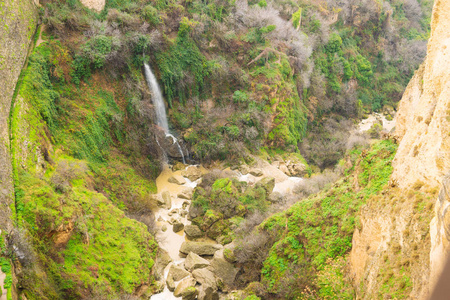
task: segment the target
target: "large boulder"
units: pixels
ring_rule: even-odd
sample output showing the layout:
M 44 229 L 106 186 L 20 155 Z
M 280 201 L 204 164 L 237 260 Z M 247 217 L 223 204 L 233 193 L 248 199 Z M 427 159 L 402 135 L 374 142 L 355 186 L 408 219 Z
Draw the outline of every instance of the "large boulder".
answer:
M 168 276 L 166 280 L 166 284 L 169 290 L 172 292 L 175 290 L 175 283 L 173 277 L 169 276 Z
M 155 276 L 157 280 L 162 279 L 164 274 L 164 270 L 169 263 L 173 261 L 167 251 L 161 248 L 158 248 L 157 254 L 156 256 L 154 268 L 155 272 Z
M 255 184 L 255 187 L 262 187 L 266 192 L 266 194 L 267 196 L 272 193 L 273 190 L 275 186 L 275 178 L 271 177 L 264 177 Z
M 183 230 L 184 228 L 184 224 L 178 219 L 173 222 L 173 232 L 177 233 Z
M 186 225 L 184 229 L 187 237 L 193 239 L 202 237 L 204 234 L 199 228 L 198 226 L 194 225 Z
M 185 267 L 188 271 L 192 271 L 196 269 L 203 268 L 204 268 L 210 265 L 210 262 L 207 260 L 192 252 L 190 252 L 186 258 L 184 263 Z
M 207 242 L 201 242 L 185 241 L 181 246 L 179 251 L 184 254 L 188 255 L 190 251 L 198 255 L 214 255 L 215 252 L 223 248 L 223 246 L 218 244 L 214 244 Z
M 181 292 L 181 294 L 182 300 L 192 300 L 197 299 L 198 291 L 196 287 L 189 287 Z
M 249 170 L 249 173 L 254 176 L 257 177 L 263 176 L 263 173 L 261 169 L 257 168 L 253 168 Z
M 158 198 L 157 201 L 158 206 L 168 209 L 170 209 L 172 205 L 170 192 L 166 191 L 165 191 L 161 193 L 161 198 Z
M 170 183 L 174 183 L 175 184 L 182 185 L 186 183 L 186 181 L 182 176 L 178 175 L 174 175 L 172 176 L 168 179 L 169 184 Z
M 215 276 L 213 272 L 205 268 L 201 268 L 203 269 L 197 269 L 192 272 L 193 277 L 197 280 L 197 282 L 201 284 L 204 288 L 211 287 L 214 291 L 218 289 Z
M 234 265 L 228 262 L 225 258 L 223 253 L 223 249 L 220 250 L 215 252 L 214 257 L 211 262 L 211 266 L 213 269 L 214 273 L 217 277 L 221 278 L 226 285 L 231 286 L 233 285 L 235 278 L 238 272 L 238 269 L 234 267 Z
M 198 300 L 219 300 L 219 296 L 218 292 L 211 287 L 206 287 L 200 286 L 199 289 Z M 239 299 L 241 299 L 240 297 Z
M 176 287 L 174 291 L 174 296 L 177 297 L 181 297 L 183 292 L 190 288 L 195 287 L 196 283 L 197 283 L 195 279 L 191 277 L 186 277 L 188 278 L 183 279 Z
M 184 278 L 190 275 L 190 273 L 181 267 L 173 264 L 170 267 L 168 275 L 168 277 L 172 277 L 174 281 L 179 281 Z
M 200 167 L 196 166 L 188 166 L 182 173 L 182 175 L 192 181 L 194 181 L 198 179 L 202 176 L 202 173 Z

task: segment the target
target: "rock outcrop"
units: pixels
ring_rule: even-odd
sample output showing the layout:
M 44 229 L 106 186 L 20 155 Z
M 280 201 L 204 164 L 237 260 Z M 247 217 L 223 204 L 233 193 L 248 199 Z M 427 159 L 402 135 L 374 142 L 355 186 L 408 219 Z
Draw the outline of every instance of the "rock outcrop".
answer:
M 0 218 L 0 228 L 8 230 L 9 224 L 10 206 L 13 200 L 13 190 L 12 167 L 9 150 L 9 143 L 8 122 L 13 96 L 19 76 L 26 59 L 31 41 L 37 25 L 37 11 L 33 1 L 31 0 L 16 1 L 12 0 L 7 0 L 0 2 L 0 13 L 2 21 L 2 26 L 0 26 L 0 84 L 1 88 L 0 99 L 0 210 L 2 213 L 2 218 Z
M 353 277 L 355 286 L 364 289 L 359 295 L 361 299 L 371 299 L 392 276 L 397 276 L 396 271 L 384 275 L 387 266 L 397 264 L 399 270 L 407 270 L 407 275 L 400 275 L 410 280 L 404 284 L 410 287 L 407 297 L 413 299 L 426 299 L 445 262 L 446 248 L 450 241 L 448 230 L 450 219 L 447 215 L 447 208 L 450 201 L 447 190 L 450 185 L 450 180 L 443 177 L 450 171 L 450 32 L 450 0 L 438 0 L 434 3 L 431 26 L 431 35 L 429 40 L 426 60 L 416 72 L 405 91 L 396 116 L 396 128 L 394 136 L 399 145 L 394 161 L 391 185 L 379 199 L 384 205 L 373 201 L 361 210 L 361 228 L 355 230 L 350 258 L 350 272 Z M 433 210 L 435 196 L 441 185 L 443 187 Z M 434 214 L 434 219 L 429 223 Z

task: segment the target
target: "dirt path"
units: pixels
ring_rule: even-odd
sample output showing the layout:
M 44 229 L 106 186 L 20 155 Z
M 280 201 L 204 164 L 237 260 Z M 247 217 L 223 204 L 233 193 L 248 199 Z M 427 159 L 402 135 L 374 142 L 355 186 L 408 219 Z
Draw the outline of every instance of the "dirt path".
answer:
M 104 9 L 105 4 L 105 0 L 81 0 L 81 3 L 87 7 L 91 9 L 95 10 L 99 12 Z

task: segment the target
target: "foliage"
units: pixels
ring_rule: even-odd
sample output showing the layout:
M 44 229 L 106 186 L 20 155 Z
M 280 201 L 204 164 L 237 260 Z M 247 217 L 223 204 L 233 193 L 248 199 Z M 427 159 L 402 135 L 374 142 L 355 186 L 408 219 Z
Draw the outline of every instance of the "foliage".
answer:
M 305 287 L 316 289 L 323 294 L 328 294 L 328 286 L 315 283 L 317 272 L 323 270 L 327 265 L 327 260 L 344 256 L 350 249 L 353 232 L 358 223 L 357 216 L 359 209 L 371 195 L 379 193 L 387 183 L 392 170 L 390 163 L 395 153 L 396 145 L 389 141 L 382 141 L 373 145 L 370 151 L 363 154 L 353 170 L 358 174 L 358 184 L 363 189 L 356 191 L 353 186 L 353 175 L 348 176 L 327 190 L 317 195 L 297 203 L 284 212 L 274 215 L 259 226 L 273 235 L 282 237 L 273 244 L 262 270 L 262 283 L 269 285 L 269 291 L 273 293 L 281 293 L 289 297 L 298 297 Z

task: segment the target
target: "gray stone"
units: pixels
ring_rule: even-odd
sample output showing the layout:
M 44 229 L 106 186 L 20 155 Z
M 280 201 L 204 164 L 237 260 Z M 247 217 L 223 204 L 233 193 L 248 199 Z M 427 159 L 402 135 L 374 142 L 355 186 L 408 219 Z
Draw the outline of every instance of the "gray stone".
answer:
M 185 169 L 187 170 L 182 171 L 182 175 L 192 181 L 194 181 L 198 179 L 202 176 L 202 173 L 200 168 L 196 166 L 190 166 Z
M 231 286 L 233 285 L 235 278 L 238 272 L 238 270 L 230 263 L 225 259 L 223 254 L 223 250 L 219 250 L 221 251 L 216 251 L 213 258 L 211 262 L 211 266 L 213 269 L 214 273 L 217 277 L 221 278 L 226 285 Z
M 211 287 L 206 287 L 200 286 L 199 289 L 198 300 L 219 300 L 219 296 L 218 292 Z M 240 298 L 235 298 L 238 299 L 242 299 Z
M 266 195 L 269 195 L 273 190 L 275 186 L 275 178 L 271 177 L 264 177 L 255 184 L 255 187 L 261 187 L 266 191 Z
M 176 233 L 182 231 L 184 228 L 184 224 L 179 221 L 180 220 L 176 220 L 173 224 L 173 231 Z
M 188 238 L 198 238 L 203 236 L 204 234 L 199 228 L 198 226 L 194 225 L 186 225 L 185 228 L 185 232 Z
M 167 209 L 170 209 L 172 205 L 170 193 L 171 192 L 165 191 L 161 194 L 162 199 L 162 204 L 161 206 Z M 158 204 L 160 200 L 161 201 L 159 198 L 158 200 Z
M 172 277 L 174 281 L 179 281 L 184 278 L 190 275 L 190 273 L 183 268 L 179 266 L 172 264 L 170 267 L 168 275 L 168 277 Z
M 263 175 L 263 173 L 261 169 L 251 168 L 253 169 L 250 169 L 249 173 L 254 176 L 257 177 L 259 177 Z
M 172 292 L 175 290 L 175 283 L 173 277 L 169 276 L 168 276 L 166 280 L 166 284 L 169 290 Z
M 213 244 L 206 242 L 201 242 L 185 241 L 181 246 L 180 250 L 179 251 L 184 254 L 189 254 L 189 252 L 193 252 L 198 255 L 214 255 L 215 252 L 223 248 L 223 246 L 218 244 Z
M 217 285 L 215 276 L 213 272 L 205 268 L 201 268 L 203 269 L 197 269 L 192 272 L 193 277 L 197 280 L 197 282 L 201 284 L 204 288 L 211 287 L 215 292 L 217 289 Z
M 182 176 L 178 175 L 174 175 L 172 176 L 168 179 L 169 184 L 170 183 L 174 183 L 175 184 L 182 185 L 186 183 L 186 181 Z
M 186 277 L 188 278 L 184 278 L 176 287 L 174 291 L 174 296 L 177 297 L 181 297 L 183 292 L 188 289 L 192 287 L 195 287 L 196 283 L 196 281 L 195 279 L 191 277 Z
M 187 255 L 186 259 L 184 263 L 185 267 L 187 270 L 192 272 L 193 270 L 201 268 L 204 268 L 210 265 L 210 262 L 207 260 L 192 252 L 191 252 Z

